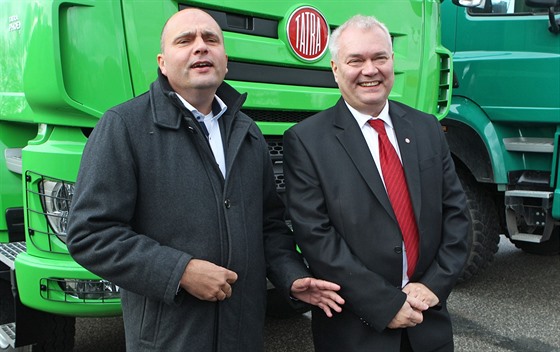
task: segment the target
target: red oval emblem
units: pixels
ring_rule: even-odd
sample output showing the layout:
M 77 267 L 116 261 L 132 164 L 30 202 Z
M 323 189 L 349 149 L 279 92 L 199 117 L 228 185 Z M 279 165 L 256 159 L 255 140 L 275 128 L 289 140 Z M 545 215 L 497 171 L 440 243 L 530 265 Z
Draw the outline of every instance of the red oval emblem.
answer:
M 317 10 L 311 7 L 305 6 L 297 9 L 291 14 L 287 24 L 287 29 L 288 41 L 292 50 L 298 58 L 307 61 L 313 61 L 317 60 L 323 56 L 327 49 L 330 32 L 327 22 L 323 15 Z

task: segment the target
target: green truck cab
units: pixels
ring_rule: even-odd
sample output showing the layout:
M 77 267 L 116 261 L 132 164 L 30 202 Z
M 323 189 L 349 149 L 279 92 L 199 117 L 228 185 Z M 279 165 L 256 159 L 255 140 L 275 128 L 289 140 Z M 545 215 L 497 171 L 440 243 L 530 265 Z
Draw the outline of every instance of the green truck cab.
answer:
M 559 26 L 560 0 L 453 0 L 459 4 L 470 7 L 458 7 L 448 2 L 442 4 L 442 43 L 453 52 L 454 72 L 454 85 L 450 112 L 442 122 L 451 150 L 468 197 L 469 208 L 473 223 L 473 247 L 469 264 L 464 270 L 463 279 L 467 279 L 488 265 L 498 248 L 499 235 L 504 234 L 518 247 L 530 253 L 555 254 L 560 253 L 560 176 L 559 172 L 560 134 L 560 41 Z
M 375 15 L 390 28 L 394 43 L 396 76 L 392 98 L 443 118 L 449 109 L 452 76 L 451 53 L 440 44 L 440 0 L 312 1 L 308 2 L 233 0 L 209 1 L 185 0 L 134 1 L 48 0 L 31 2 L 12 0 L 2 2 L 1 16 L 5 27 L 0 36 L 0 187 L 0 325 L 0 348 L 40 347 L 42 351 L 72 351 L 76 317 L 112 316 L 121 314 L 118 286 L 92 274 L 72 260 L 65 245 L 67 217 L 83 148 L 90 133 L 105 110 L 145 92 L 156 76 L 161 28 L 169 16 L 187 6 L 198 7 L 208 11 L 222 27 L 229 59 L 227 81 L 237 89 L 249 93 L 244 109 L 258 124 L 269 143 L 270 156 L 274 162 L 278 192 L 283 192 L 282 157 L 282 134 L 286 129 L 310 115 L 333 105 L 340 95 L 331 72 L 327 45 L 330 31 L 356 13 Z

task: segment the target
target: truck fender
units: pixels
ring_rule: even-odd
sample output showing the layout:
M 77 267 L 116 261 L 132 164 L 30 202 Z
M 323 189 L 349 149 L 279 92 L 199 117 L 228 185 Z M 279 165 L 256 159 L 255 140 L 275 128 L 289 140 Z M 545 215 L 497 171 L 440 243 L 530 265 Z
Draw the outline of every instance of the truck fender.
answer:
M 507 156 L 497 135 L 495 127 L 483 110 L 474 102 L 464 97 L 454 96 L 452 99 L 449 114 L 441 121 L 451 153 L 467 167 L 478 182 L 501 184 L 507 183 L 507 174 L 504 161 Z

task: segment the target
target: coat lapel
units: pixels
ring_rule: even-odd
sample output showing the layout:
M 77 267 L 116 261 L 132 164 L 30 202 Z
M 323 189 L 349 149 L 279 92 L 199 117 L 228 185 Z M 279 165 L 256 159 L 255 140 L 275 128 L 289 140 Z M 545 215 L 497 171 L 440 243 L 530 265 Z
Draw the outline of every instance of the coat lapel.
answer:
M 227 116 L 229 120 L 225 128 L 227 137 L 226 138 L 222 137 L 224 141 L 226 157 L 226 169 L 228 174 L 229 174 L 236 158 L 242 143 L 245 138 L 247 138 L 247 134 L 251 135 L 251 137 L 257 139 L 258 137 L 251 134 L 250 130 L 251 124 L 249 120 L 238 118 L 234 116 Z M 230 123 L 234 120 L 235 118 L 235 123 Z
M 418 154 L 418 139 L 411 120 L 409 120 L 415 117 L 406 114 L 406 112 L 393 102 L 389 102 L 389 112 L 396 134 L 404 170 L 414 211 L 417 219 L 419 217 L 421 205 L 421 191 Z
M 335 107 L 334 125 L 337 130 L 336 136 L 355 166 L 358 172 L 365 181 L 374 195 L 379 201 L 388 214 L 396 221 L 395 216 L 382 181 L 374 161 L 369 152 L 369 149 L 357 124 L 351 113 L 346 106 L 343 99 L 340 99 Z
M 222 134 L 222 140 L 224 147 L 226 166 L 226 173 L 229 175 L 242 143 L 250 132 L 251 120 L 248 116 L 246 119 L 240 117 L 245 115 L 238 116 L 241 108 L 247 97 L 247 93 L 240 94 L 232 87 L 225 82 L 221 84 L 216 93 L 227 106 L 227 110 L 220 120 L 220 126 Z

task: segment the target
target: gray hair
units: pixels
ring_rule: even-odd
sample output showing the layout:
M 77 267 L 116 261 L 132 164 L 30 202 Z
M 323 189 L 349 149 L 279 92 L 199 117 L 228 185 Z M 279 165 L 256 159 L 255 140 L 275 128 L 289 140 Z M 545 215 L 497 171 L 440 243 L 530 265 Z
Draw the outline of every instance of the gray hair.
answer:
M 339 38 L 342 32 L 348 28 L 352 27 L 367 30 L 371 30 L 375 28 L 380 28 L 386 35 L 392 52 L 392 41 L 390 33 L 387 27 L 382 22 L 378 21 L 375 17 L 371 16 L 367 16 L 359 14 L 354 16 L 349 19 L 344 23 L 333 31 L 330 38 L 329 47 L 330 54 L 333 61 L 338 62 Z

